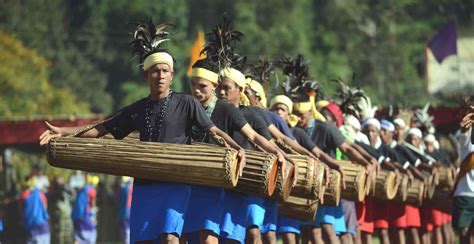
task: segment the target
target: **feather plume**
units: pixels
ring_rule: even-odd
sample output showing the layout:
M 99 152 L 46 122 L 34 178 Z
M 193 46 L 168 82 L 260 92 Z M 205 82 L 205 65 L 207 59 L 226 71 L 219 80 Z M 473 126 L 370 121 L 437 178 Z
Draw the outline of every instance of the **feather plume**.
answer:
M 132 48 L 132 52 L 134 56 L 139 58 L 141 64 L 150 55 L 156 52 L 166 51 L 163 44 L 169 40 L 170 33 L 166 30 L 170 28 L 174 28 L 174 25 L 165 23 L 157 25 L 154 24 L 151 18 L 149 18 L 149 21 L 144 23 L 137 23 L 138 25 L 135 30 L 133 34 L 133 39 L 130 43 Z
M 260 83 L 261 83 L 264 88 L 267 89 L 269 84 L 270 76 L 274 71 L 274 63 L 262 56 L 260 56 L 259 61 L 257 64 L 253 65 L 249 65 L 246 70 L 246 76 L 250 77 Z
M 431 103 L 427 103 L 422 109 L 416 109 L 414 112 L 413 117 L 412 119 L 416 127 L 420 128 L 422 131 L 427 132 L 433 132 L 434 134 L 434 126 L 432 123 L 434 117 L 429 115 L 428 111 Z
M 233 25 L 231 20 L 228 20 L 224 15 L 222 23 L 214 27 L 211 32 L 206 34 L 207 39 L 207 43 L 201 52 L 201 54 L 205 53 L 209 59 L 213 62 L 221 69 L 227 67 L 232 67 L 240 70 L 244 68 L 243 65 L 245 64 L 246 58 L 241 56 L 234 52 L 235 46 L 242 38 L 244 34 L 240 32 L 233 29 Z
M 362 117 L 361 116 L 362 109 L 359 105 L 359 103 L 366 95 L 364 91 L 358 87 L 352 88 L 347 85 L 340 77 L 331 81 L 337 82 L 339 84 L 338 95 L 339 99 L 341 100 L 340 105 L 342 112 L 346 114 L 351 114 L 358 118 Z M 354 74 L 353 78 L 356 76 Z
M 309 97 L 307 92 L 316 91 L 319 89 L 319 85 L 317 81 L 312 80 L 309 72 L 308 61 L 305 61 L 303 55 L 299 54 L 294 59 L 287 57 L 282 57 L 280 60 L 275 62 L 275 65 L 280 68 L 285 76 L 287 76 L 287 79 L 282 85 L 285 92 L 289 97 L 296 101 L 307 101 Z

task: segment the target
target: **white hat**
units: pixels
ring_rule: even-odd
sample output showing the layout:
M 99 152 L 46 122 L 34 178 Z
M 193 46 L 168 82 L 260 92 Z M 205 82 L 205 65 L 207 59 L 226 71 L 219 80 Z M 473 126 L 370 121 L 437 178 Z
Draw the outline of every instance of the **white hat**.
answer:
M 381 126 L 380 122 L 376 119 L 374 118 L 370 118 L 366 120 L 365 120 L 362 126 L 363 127 L 367 127 L 365 126 L 371 125 L 375 126 L 379 131 L 381 127 Z
M 436 140 L 435 136 L 433 134 L 429 134 L 427 135 L 422 139 L 427 142 L 432 142 L 433 144 Z
M 394 119 L 393 124 L 396 125 L 401 126 L 399 127 L 405 128 L 406 126 L 406 124 L 403 119 L 399 118 L 395 118 L 397 119 Z
M 420 138 L 420 139 L 424 137 L 423 136 L 421 130 L 420 130 L 417 128 L 410 128 L 407 133 L 407 137 L 409 135 L 414 135 Z
M 380 121 L 381 127 L 382 128 L 383 128 L 391 132 L 393 132 L 395 129 L 394 124 L 387 120 L 385 120 L 384 119 Z
M 359 121 L 355 116 L 351 115 L 346 115 L 344 118 L 344 123 L 345 125 L 349 125 L 353 127 L 357 130 L 359 130 L 361 129 L 361 125 Z

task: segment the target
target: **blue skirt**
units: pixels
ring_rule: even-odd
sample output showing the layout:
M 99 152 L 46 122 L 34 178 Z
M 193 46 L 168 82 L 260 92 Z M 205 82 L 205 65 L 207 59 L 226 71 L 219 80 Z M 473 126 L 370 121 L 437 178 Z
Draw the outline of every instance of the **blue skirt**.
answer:
M 339 235 L 347 232 L 346 226 L 345 223 L 344 214 L 342 204 L 337 205 L 339 206 L 326 206 L 326 208 L 324 216 L 322 222 L 324 224 L 329 224 L 333 225 L 333 228 L 337 235 Z
M 299 235 L 300 233 L 300 226 L 304 224 L 302 221 L 291 218 L 284 216 L 279 216 L 278 221 L 278 235 L 280 235 L 286 233 L 294 233 Z
M 278 218 L 278 202 L 274 200 L 267 198 L 266 198 L 264 203 L 265 205 L 265 214 L 263 224 L 260 229 L 262 234 L 266 233 L 270 231 L 275 231 L 277 230 Z
M 263 224 L 265 216 L 265 200 L 263 197 L 253 196 L 247 196 L 247 210 L 246 227 L 256 227 L 260 228 Z
M 152 183 L 154 184 L 137 185 L 135 184 L 133 188 L 130 224 L 130 232 L 131 244 L 137 241 L 152 240 L 157 240 L 160 234 L 172 234 L 181 235 L 184 223 L 184 219 L 191 193 L 191 188 L 189 185 L 170 183 Z
M 235 240 L 240 242 L 244 242 L 245 238 L 246 230 L 247 196 L 242 194 L 231 191 L 225 191 L 225 203 L 224 207 L 223 216 L 220 227 L 220 239 L 219 243 L 225 239 L 230 239 Z
M 186 233 L 202 230 L 207 230 L 211 231 L 217 235 L 220 233 L 220 224 L 222 220 L 225 192 L 223 188 L 200 186 L 191 185 L 192 190 L 188 208 L 185 219 L 183 232 Z

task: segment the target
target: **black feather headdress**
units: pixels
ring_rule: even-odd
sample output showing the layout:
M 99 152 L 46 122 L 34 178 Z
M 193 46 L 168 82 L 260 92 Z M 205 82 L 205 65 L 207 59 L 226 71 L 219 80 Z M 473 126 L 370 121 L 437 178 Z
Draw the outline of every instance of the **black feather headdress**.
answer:
M 206 34 L 207 39 L 207 43 L 201 52 L 201 54 L 205 53 L 208 59 L 215 63 L 219 70 L 228 67 L 232 67 L 241 70 L 244 68 L 245 62 L 245 57 L 238 55 L 235 51 L 235 46 L 242 38 L 244 34 L 240 32 L 233 29 L 232 21 L 227 19 L 224 15 L 222 23 L 214 27 L 211 32 Z
M 352 88 L 347 85 L 340 77 L 331 81 L 337 82 L 340 86 L 337 92 L 340 100 L 340 107 L 343 113 L 353 115 L 358 118 L 360 117 L 361 108 L 360 108 L 358 102 L 366 96 L 365 92 L 359 87 Z M 353 79 L 353 81 L 355 77 L 355 73 Z
M 245 71 L 246 76 L 250 77 L 258 82 L 262 84 L 262 85 L 267 91 L 269 84 L 270 76 L 274 71 L 274 63 L 262 56 L 261 56 L 258 63 L 256 64 L 247 66 L 246 73 Z
M 282 85 L 285 92 L 289 97 L 296 101 L 306 101 L 309 99 L 308 92 L 311 91 L 316 91 L 319 89 L 319 85 L 317 81 L 313 81 L 309 73 L 308 61 L 305 61 L 303 55 L 298 54 L 296 58 L 294 59 L 286 57 L 282 57 L 280 60 L 275 62 L 276 66 L 282 69 L 283 74 L 287 76 L 287 79 Z
M 166 29 L 174 28 L 174 25 L 165 23 L 157 25 L 154 24 L 151 17 L 148 22 L 143 23 L 139 23 L 135 30 L 133 34 L 133 39 L 130 43 L 134 57 L 138 57 L 141 65 L 142 65 L 145 59 L 150 55 L 157 52 L 168 52 L 164 47 L 164 43 L 168 41 L 170 34 Z

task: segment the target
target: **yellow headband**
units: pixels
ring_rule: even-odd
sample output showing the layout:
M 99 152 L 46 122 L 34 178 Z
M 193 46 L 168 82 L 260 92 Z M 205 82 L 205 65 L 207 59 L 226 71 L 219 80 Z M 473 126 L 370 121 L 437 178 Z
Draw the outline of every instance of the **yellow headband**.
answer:
M 310 111 L 312 108 L 311 102 L 297 102 L 293 103 L 293 109 L 298 111 L 305 112 Z
M 144 61 L 143 65 L 144 67 L 144 71 L 146 71 L 152 66 L 156 64 L 166 64 L 170 66 L 171 70 L 173 70 L 173 59 L 171 55 L 165 52 L 158 52 L 148 56 Z
M 221 76 L 229 78 L 237 84 L 237 86 L 242 87 L 240 88 L 244 89 L 246 85 L 245 76 L 239 71 L 233 68 L 224 68 L 221 72 Z
M 271 100 L 270 104 L 270 108 L 271 108 L 276 104 L 281 104 L 285 105 L 288 109 L 289 114 L 291 114 L 293 109 L 293 103 L 290 98 L 284 95 L 277 95 Z
M 315 98 L 314 96 L 310 96 L 310 102 L 312 105 L 312 109 L 313 117 L 318 120 L 322 121 L 326 121 L 326 118 L 319 112 L 317 108 L 319 102 L 320 105 L 323 102 L 325 102 L 325 105 L 323 106 L 326 106 L 330 103 L 327 101 L 320 101 L 317 103 L 315 103 Z
M 250 89 L 257 93 L 258 93 L 260 100 L 261 104 L 265 107 L 267 106 L 267 100 L 265 92 L 263 86 L 258 82 L 252 79 L 248 78 L 247 77 L 246 82 L 247 84 Z
M 218 74 L 215 74 L 217 73 L 211 71 L 204 68 L 193 68 L 192 71 L 192 77 L 197 77 L 202 78 L 208 80 L 213 83 L 216 84 L 218 83 Z

